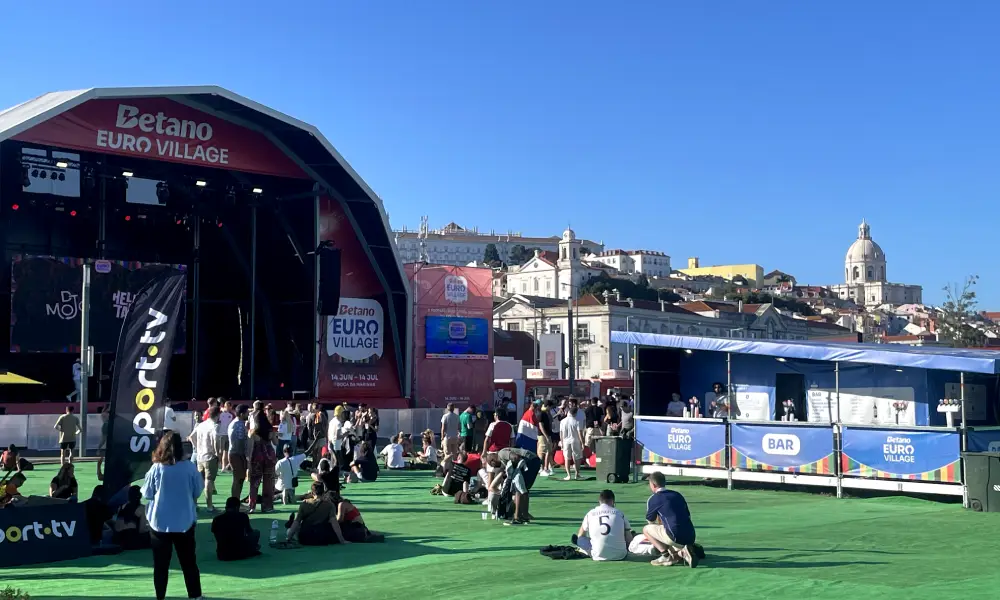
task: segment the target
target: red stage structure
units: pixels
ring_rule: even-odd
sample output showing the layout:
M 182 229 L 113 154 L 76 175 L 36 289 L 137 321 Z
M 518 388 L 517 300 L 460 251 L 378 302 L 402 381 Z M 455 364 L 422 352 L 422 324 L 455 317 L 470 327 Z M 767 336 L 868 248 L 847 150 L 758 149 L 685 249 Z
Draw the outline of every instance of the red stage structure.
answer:
M 187 270 L 187 297 L 180 354 L 174 356 L 166 393 L 176 400 L 214 396 L 241 398 L 317 398 L 331 402 L 366 402 L 377 407 L 406 407 L 410 389 L 412 304 L 406 275 L 396 253 L 383 203 L 316 128 L 221 88 L 210 86 L 95 89 L 50 93 L 0 112 L 0 239 L 16 279 L 1 276 L 0 314 L 10 310 L 9 346 L 0 347 L 0 368 L 42 381 L 46 386 L 22 386 L 5 394 L 4 400 L 60 399 L 73 391 L 72 363 L 79 354 L 78 286 L 70 266 L 92 265 L 94 291 L 91 302 L 115 302 L 90 328 L 120 328 L 136 284 L 150 268 Z M 316 311 L 320 266 L 313 250 L 330 240 L 341 253 L 339 313 L 335 317 L 319 317 Z M 97 347 L 89 393 L 95 404 L 107 399 L 114 349 Z

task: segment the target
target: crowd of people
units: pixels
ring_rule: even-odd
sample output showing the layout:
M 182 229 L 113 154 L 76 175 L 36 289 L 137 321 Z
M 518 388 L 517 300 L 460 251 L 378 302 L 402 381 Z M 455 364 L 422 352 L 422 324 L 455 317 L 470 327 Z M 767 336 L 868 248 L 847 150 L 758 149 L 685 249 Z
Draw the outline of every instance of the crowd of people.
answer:
M 555 475 L 557 451 L 561 451 L 566 480 L 579 479 L 586 451 L 600 435 L 633 436 L 635 424 L 630 400 L 607 398 L 578 401 L 571 397 L 531 402 L 516 430 L 502 406 L 488 420 L 471 405 L 460 411 L 451 403 L 441 418 L 440 431 L 426 430 L 417 445 L 402 431 L 376 453 L 379 419 L 377 411 L 363 405 L 353 410 L 344 403 L 328 414 L 320 405 L 289 404 L 280 409 L 262 402 L 238 406 L 224 399 L 212 399 L 188 438 L 192 455 L 188 458 L 169 402 L 163 411 L 164 427 L 142 485 L 121 490 L 110 503 L 99 484 L 85 503 L 94 546 L 152 550 L 156 597 L 166 596 L 168 566 L 176 552 L 190 598 L 201 596 L 194 534 L 199 515 L 198 501 L 204 494 L 220 561 L 244 560 L 261 554 L 261 533 L 253 528 L 248 514 L 274 514 L 276 501 L 293 510 L 284 521 L 285 544 L 322 545 L 383 541 L 384 537 L 369 530 L 359 508 L 343 496 L 344 486 L 376 481 L 382 466 L 387 470 L 432 469 L 440 479 L 433 492 L 454 498 L 457 504 L 483 504 L 488 514 L 510 526 L 529 524 L 534 518 L 530 511 L 531 490 L 537 478 Z M 650 476 L 651 497 L 642 531 L 633 531 L 609 489 L 600 494 L 598 505 L 587 514 L 572 541 L 579 552 L 598 560 L 622 560 L 630 554 L 658 554 L 653 565 L 696 564 L 703 552 L 695 542 L 695 531 L 683 496 L 666 488 L 662 474 Z M 48 486 L 50 497 L 74 501 L 80 496 L 71 454 L 80 423 L 69 406 L 54 426 L 60 436 L 60 468 Z M 8 477 L 2 503 L 17 502 L 17 489 L 32 466 L 11 446 L 0 457 L 0 464 L 20 477 Z M 219 472 L 233 474 L 229 490 L 222 490 L 224 511 L 217 510 Z M 307 489 L 298 494 L 300 472 L 308 473 Z M 98 480 L 104 479 L 98 462 Z

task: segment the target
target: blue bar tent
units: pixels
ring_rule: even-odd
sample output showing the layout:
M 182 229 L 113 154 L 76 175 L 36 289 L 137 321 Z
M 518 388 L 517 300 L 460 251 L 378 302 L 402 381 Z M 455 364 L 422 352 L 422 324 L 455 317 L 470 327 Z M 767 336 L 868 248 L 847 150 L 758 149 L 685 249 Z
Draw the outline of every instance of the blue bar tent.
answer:
M 1000 388 L 1000 351 L 805 341 L 754 340 L 681 336 L 615 331 L 610 342 L 635 347 L 636 438 L 642 449 L 642 471 L 728 480 L 730 489 L 738 481 L 835 487 L 840 498 L 844 489 L 874 489 L 894 492 L 961 495 L 966 506 L 982 511 L 986 499 L 971 495 L 961 451 L 1000 451 L 1000 430 L 997 426 Z M 699 407 L 704 418 L 667 416 L 667 406 L 674 393 Z M 717 382 L 729 401 L 714 417 L 709 403 Z M 783 421 L 785 400 L 795 405 L 795 420 Z
M 912 388 L 916 426 L 944 426 L 945 416 L 936 411 L 938 400 L 962 383 L 986 387 L 987 404 L 968 414 L 968 425 L 996 425 L 998 421 L 997 383 L 1000 372 L 1000 352 L 987 350 L 900 346 L 885 344 L 827 343 L 816 341 L 772 341 L 668 335 L 648 333 L 613 331 L 610 342 L 636 346 L 636 376 L 639 399 L 638 414 L 649 416 L 664 415 L 671 393 L 679 392 L 685 401 L 693 396 L 702 398 L 715 382 L 735 386 L 741 391 L 768 393 L 770 420 L 776 417 L 777 387 L 782 374 L 802 374 L 806 389 Z

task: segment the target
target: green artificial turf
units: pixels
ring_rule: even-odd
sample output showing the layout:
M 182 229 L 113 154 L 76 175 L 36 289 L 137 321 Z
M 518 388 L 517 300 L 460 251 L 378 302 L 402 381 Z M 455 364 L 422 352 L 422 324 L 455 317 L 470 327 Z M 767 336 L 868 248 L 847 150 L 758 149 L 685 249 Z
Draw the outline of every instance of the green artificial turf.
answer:
M 358 505 L 371 529 L 387 534 L 385 544 L 287 550 L 266 549 L 263 557 L 237 563 L 217 562 L 206 517 L 198 527 L 199 559 L 205 596 L 218 599 L 376 598 L 489 598 L 560 599 L 677 597 L 859 600 L 877 598 L 923 600 L 1000 598 L 1000 575 L 995 568 L 996 536 L 1000 515 L 971 513 L 959 506 L 909 498 L 837 499 L 829 496 L 781 491 L 732 491 L 695 484 L 674 485 L 688 500 L 708 557 L 697 569 L 649 566 L 648 561 L 597 564 L 589 560 L 556 561 L 540 556 L 537 548 L 549 544 L 566 544 L 603 486 L 596 481 L 568 482 L 539 479 L 532 494 L 531 511 L 538 521 L 520 528 L 481 519 L 482 506 L 455 506 L 450 498 L 429 495 L 434 480 L 430 472 L 384 473 L 377 483 L 350 485 L 345 495 Z M 153 597 L 149 550 L 40 566 L 0 569 L 0 584 L 23 588 L 35 598 L 100 598 L 111 600 Z M 644 484 L 615 486 L 620 506 L 635 525 L 642 523 L 648 490 Z M 30 474 L 27 492 L 42 493 L 56 468 L 45 466 Z M 78 466 L 81 491 L 93 488 L 93 463 Z M 172 570 L 169 597 L 186 597 L 180 572 Z M 272 517 L 254 514 L 251 519 L 266 539 Z M 220 474 L 219 489 L 227 489 L 230 479 Z

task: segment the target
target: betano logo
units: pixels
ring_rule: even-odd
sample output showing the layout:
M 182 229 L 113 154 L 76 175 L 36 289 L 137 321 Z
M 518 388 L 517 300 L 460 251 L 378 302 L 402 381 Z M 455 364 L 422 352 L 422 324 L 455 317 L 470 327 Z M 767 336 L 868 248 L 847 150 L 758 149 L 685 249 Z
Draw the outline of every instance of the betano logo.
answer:
M 51 520 L 49 526 L 36 522 L 23 526 L 11 526 L 6 528 L 0 536 L 0 543 L 9 543 L 30 542 L 44 539 L 50 535 L 56 538 L 73 537 L 78 522 L 74 521 L 67 522 Z
M 794 456 L 799 453 L 800 440 L 796 435 L 788 434 L 766 434 L 762 440 L 762 449 L 767 454 L 775 455 Z
M 143 356 L 136 363 L 137 379 L 141 387 L 135 398 L 137 412 L 133 420 L 134 433 L 130 440 L 130 450 L 135 453 L 145 453 L 150 451 L 152 437 L 155 433 L 152 417 L 149 412 L 155 405 L 156 390 L 158 386 L 158 371 L 163 361 L 158 355 L 160 349 L 156 346 L 166 338 L 166 332 L 155 330 L 165 327 L 170 319 L 166 315 L 150 307 L 148 313 L 153 319 L 146 324 L 145 331 L 138 343 L 148 345 Z

